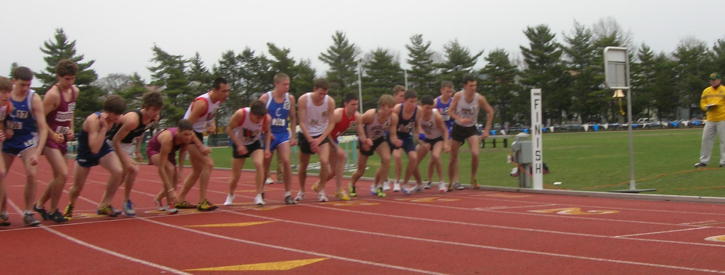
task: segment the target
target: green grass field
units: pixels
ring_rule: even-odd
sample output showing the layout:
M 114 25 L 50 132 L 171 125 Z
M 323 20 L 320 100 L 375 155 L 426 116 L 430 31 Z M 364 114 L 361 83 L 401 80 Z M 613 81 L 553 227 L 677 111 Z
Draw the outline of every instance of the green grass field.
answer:
M 717 143 L 714 147 L 713 156 L 708 168 L 695 169 L 691 167 L 698 159 L 702 129 L 683 129 L 679 130 L 642 130 L 634 132 L 637 187 L 658 189 L 652 193 L 725 197 L 725 168 L 718 168 L 719 157 Z M 627 145 L 627 133 L 623 131 L 611 132 L 557 133 L 544 134 L 544 160 L 552 171 L 544 177 L 545 189 L 565 189 L 595 191 L 608 191 L 628 188 L 629 176 L 629 163 Z M 500 142 L 498 148 L 490 148 L 490 143 L 482 151 L 477 175 L 479 184 L 485 185 L 514 187 L 518 186 L 518 179 L 508 175 L 513 165 L 505 162 L 510 148 L 502 148 Z M 230 167 L 231 155 L 230 148 L 214 148 L 213 155 L 217 167 Z M 461 150 L 462 155 L 460 161 L 461 183 L 468 183 L 470 178 L 470 155 L 467 150 Z M 376 156 L 368 161 L 366 176 L 371 176 L 380 166 Z M 427 170 L 427 158 L 421 167 L 421 171 Z M 444 166 L 448 161 L 448 155 L 444 154 Z M 251 169 L 251 161 L 244 165 Z M 553 185 L 552 182 L 563 182 L 559 185 Z M 447 175 L 447 167 L 443 171 Z

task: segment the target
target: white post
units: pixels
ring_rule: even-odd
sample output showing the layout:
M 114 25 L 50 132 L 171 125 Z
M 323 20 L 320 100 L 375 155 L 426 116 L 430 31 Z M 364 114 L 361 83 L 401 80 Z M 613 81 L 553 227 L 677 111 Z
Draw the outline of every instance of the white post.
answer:
M 408 83 L 407 70 L 404 70 L 404 82 L 405 90 L 408 90 Z
M 532 154 L 532 169 L 533 189 L 538 190 L 543 190 L 543 151 L 542 128 L 542 104 L 541 89 L 531 89 L 531 120 Z

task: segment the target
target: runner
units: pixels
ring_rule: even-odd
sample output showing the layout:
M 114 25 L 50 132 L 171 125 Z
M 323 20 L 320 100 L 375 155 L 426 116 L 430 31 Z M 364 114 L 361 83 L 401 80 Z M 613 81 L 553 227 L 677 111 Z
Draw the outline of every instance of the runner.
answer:
M 329 87 L 328 82 L 324 79 L 316 79 L 314 82 L 313 91 L 300 96 L 298 108 L 300 132 L 298 132 L 298 136 L 300 151 L 298 176 L 299 178 L 300 190 L 296 200 L 301 202 L 304 197 L 307 170 L 310 158 L 312 154 L 318 154 L 320 163 L 319 179 L 327 179 L 330 169 L 329 156 L 330 148 L 328 136 L 334 128 L 334 121 L 330 119 L 335 109 L 335 101 L 328 94 Z M 322 181 L 318 184 L 312 186 L 312 190 L 318 194 L 318 201 L 323 202 L 328 201 L 324 189 L 326 181 Z

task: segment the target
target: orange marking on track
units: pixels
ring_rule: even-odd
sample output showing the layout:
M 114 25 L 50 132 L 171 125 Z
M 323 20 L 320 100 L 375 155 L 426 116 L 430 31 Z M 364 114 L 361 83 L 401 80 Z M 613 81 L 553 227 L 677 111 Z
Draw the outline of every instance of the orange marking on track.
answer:
M 619 213 L 619 211 L 615 210 L 586 210 L 584 211 L 580 208 L 556 208 L 553 209 L 529 210 L 529 212 L 541 213 L 553 213 L 561 215 L 599 215 Z
M 725 235 L 721 235 L 719 236 L 714 236 L 706 238 L 704 239 L 708 241 L 721 242 L 725 242 Z

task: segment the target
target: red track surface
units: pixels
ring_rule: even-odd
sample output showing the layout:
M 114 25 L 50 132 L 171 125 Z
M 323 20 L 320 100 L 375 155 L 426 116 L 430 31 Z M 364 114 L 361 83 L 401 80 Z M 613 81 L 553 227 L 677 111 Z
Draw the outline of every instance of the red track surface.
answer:
M 542 274 L 583 273 L 637 274 L 670 273 L 725 273 L 725 242 L 708 241 L 708 237 L 725 235 L 725 205 L 613 199 L 463 190 L 439 195 L 434 189 L 410 196 L 389 192 L 387 198 L 379 199 L 367 193 L 369 182 L 360 183 L 361 197 L 351 202 L 316 203 L 314 193 L 307 191 L 307 202 L 294 206 L 281 205 L 283 193 L 281 184 L 266 185 L 267 206 L 260 208 L 251 205 L 253 194 L 252 173 L 245 173 L 237 190 L 236 205 L 208 213 L 188 211 L 172 216 L 153 211 L 152 196 L 161 189 L 155 167 L 143 166 L 132 195 L 139 214 L 136 218 L 79 217 L 61 226 L 47 221 L 39 228 L 24 227 L 16 209 L 21 206 L 24 176 L 20 163 L 16 162 L 6 180 L 9 195 L 12 226 L 0 228 L 0 245 L 6 251 L 0 255 L 1 274 L 102 274 L 217 273 L 222 271 L 190 271 L 192 269 L 310 259 L 323 260 L 285 271 L 289 273 L 345 273 L 368 274 L 399 273 L 534 273 Z M 105 186 L 106 172 L 99 167 L 93 170 L 76 207 L 76 214 L 93 214 Z M 212 173 L 209 196 L 211 201 L 220 204 L 224 200 L 230 171 L 217 170 Z M 47 163 L 42 162 L 39 176 L 38 194 L 51 178 Z M 187 227 L 193 225 L 238 223 L 267 222 L 243 227 Z M 115 207 L 120 207 L 123 191 L 122 187 L 116 195 Z M 198 193 L 195 189 L 188 199 L 194 202 Z M 333 194 L 333 186 L 328 183 L 327 194 Z M 68 197 L 65 193 L 60 206 L 65 206 Z

